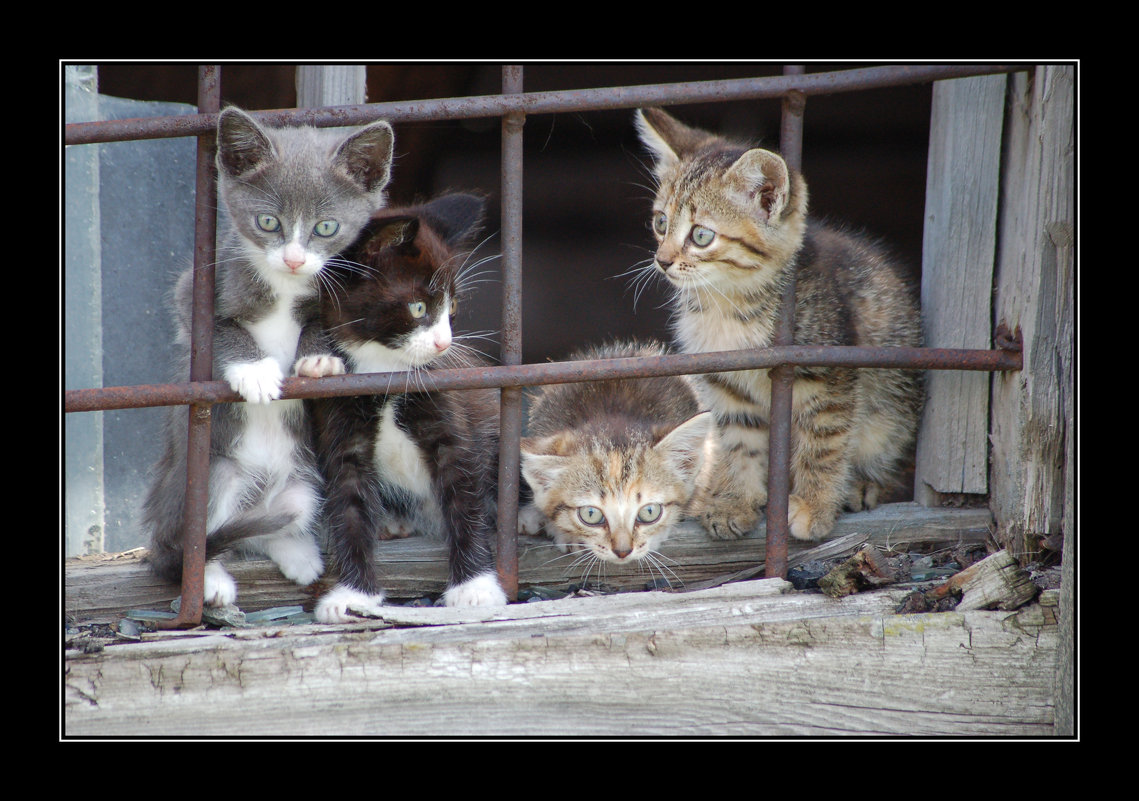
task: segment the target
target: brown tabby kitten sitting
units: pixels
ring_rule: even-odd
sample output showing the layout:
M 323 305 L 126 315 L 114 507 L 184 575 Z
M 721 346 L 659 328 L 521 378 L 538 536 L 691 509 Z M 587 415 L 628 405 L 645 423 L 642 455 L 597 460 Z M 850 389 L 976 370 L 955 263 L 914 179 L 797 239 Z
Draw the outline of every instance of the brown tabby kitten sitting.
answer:
M 533 535 L 543 528 L 562 548 L 579 547 L 595 560 L 624 563 L 644 558 L 656 561 L 652 554 L 699 497 L 714 458 L 715 428 L 711 413 L 703 410 L 690 380 L 679 375 L 650 378 L 606 380 L 546 386 L 532 394 L 527 437 L 522 440 L 522 473 L 534 495 L 534 502 L 519 511 L 520 531 Z M 667 349 L 659 343 L 618 343 L 577 352 L 570 360 L 578 360 L 663 355 Z
M 685 353 L 769 347 L 772 343 L 785 282 L 796 280 L 795 344 L 886 346 L 921 346 L 919 304 L 903 270 L 874 242 L 808 219 L 806 182 L 775 153 L 730 142 L 718 136 L 686 126 L 659 109 L 643 109 L 634 118 L 641 138 L 654 157 L 658 189 L 651 223 L 658 242 L 654 264 L 676 289 L 674 328 L 677 343 Z M 899 465 L 913 441 L 923 397 L 921 373 L 901 370 L 799 367 L 794 372 L 789 530 L 798 539 L 817 539 L 831 532 L 839 508 L 874 508 L 883 489 L 895 481 Z M 721 440 L 721 463 L 703 524 L 712 537 L 732 539 L 752 530 L 767 499 L 770 382 L 767 370 L 707 374 L 699 379 L 707 405 L 717 416 Z

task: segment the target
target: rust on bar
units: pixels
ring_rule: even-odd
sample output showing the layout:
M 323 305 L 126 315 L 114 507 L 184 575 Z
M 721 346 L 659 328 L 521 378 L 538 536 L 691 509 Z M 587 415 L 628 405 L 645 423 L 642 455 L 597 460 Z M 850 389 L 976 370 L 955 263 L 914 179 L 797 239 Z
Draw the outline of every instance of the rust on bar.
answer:
M 421 390 L 520 387 L 615 378 L 627 378 L 773 368 L 780 364 L 935 370 L 994 371 L 1017 371 L 1022 369 L 1022 355 L 1018 349 L 984 350 L 926 348 L 876 348 L 848 346 L 796 346 L 590 361 L 555 362 L 454 369 L 427 370 L 416 374 L 403 372 L 340 375 L 321 378 L 285 378 L 281 399 L 294 399 L 384 393 L 395 387 L 415 387 Z M 65 391 L 65 413 L 197 403 L 241 402 L 241 398 L 223 380 L 194 383 L 162 384 L 69 390 Z
M 522 289 L 521 285 L 523 133 L 525 115 L 519 111 L 502 116 L 502 153 L 501 176 L 502 206 L 502 332 L 501 351 L 503 364 L 509 367 L 521 364 L 522 353 L 521 332 Z M 520 482 L 521 392 L 520 387 L 503 387 L 501 393 L 497 549 L 497 571 L 502 587 L 509 600 L 516 600 L 518 588 L 517 523 Z M 521 93 L 523 84 L 523 67 L 507 66 L 502 69 L 503 94 Z
M 212 406 L 197 401 L 188 408 L 186 503 L 183 525 L 183 559 L 180 608 L 176 619 L 160 623 L 159 628 L 185 628 L 200 625 L 203 607 Z M 212 379 L 216 215 L 214 211 L 216 193 L 215 136 L 207 133 L 199 137 L 197 146 L 196 215 L 190 371 L 191 382 L 208 381 Z M 204 66 L 199 69 L 199 110 L 216 111 L 219 107 L 218 67 Z
M 465 119 L 500 116 L 512 113 L 535 114 L 616 109 L 650 105 L 698 103 L 737 100 L 782 98 L 792 91 L 808 96 L 932 82 L 950 78 L 1028 70 L 1031 65 L 965 65 L 891 65 L 818 73 L 682 83 L 632 86 L 391 102 L 308 109 L 285 109 L 253 112 L 253 116 L 270 124 L 308 124 L 320 127 L 363 125 L 382 118 L 394 123 L 442 119 Z M 117 141 L 202 135 L 216 128 L 217 113 L 191 115 L 65 124 L 65 145 Z
M 784 362 L 771 370 L 771 396 L 768 433 L 769 438 L 767 488 L 765 564 L 765 576 L 769 578 L 785 578 L 788 564 L 789 514 L 789 499 L 791 487 L 791 438 L 794 366 Z M 784 96 L 782 106 L 780 149 L 789 167 L 796 171 L 801 169 L 802 124 L 806 98 L 800 90 L 793 90 Z M 796 296 L 796 284 L 793 276 L 783 288 L 779 317 L 774 340 L 775 346 L 785 346 L 793 344 Z M 784 68 L 785 76 L 801 76 L 804 71 L 803 66 L 791 65 Z

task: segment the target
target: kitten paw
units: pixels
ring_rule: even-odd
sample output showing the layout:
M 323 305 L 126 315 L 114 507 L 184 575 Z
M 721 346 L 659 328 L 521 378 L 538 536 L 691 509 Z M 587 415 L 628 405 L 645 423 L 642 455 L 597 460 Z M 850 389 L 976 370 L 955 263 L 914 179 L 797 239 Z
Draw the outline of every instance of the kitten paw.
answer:
M 373 595 L 344 585 L 337 585 L 319 600 L 314 610 L 315 619 L 321 623 L 343 623 L 356 621 L 368 617 L 382 617 L 384 594 L 378 593 Z
M 449 607 L 488 606 L 506 605 L 508 601 L 498 582 L 497 576 L 492 573 L 486 573 L 472 578 L 457 586 L 448 589 L 443 596 L 444 604 Z
M 721 502 L 705 512 L 702 516 L 702 524 L 709 536 L 714 539 L 730 540 L 745 537 L 756 528 L 759 516 L 753 503 L 736 500 L 727 503 Z
M 204 578 L 204 604 L 213 607 L 223 607 L 234 603 L 237 596 L 237 589 L 235 581 L 219 562 L 209 562 L 205 565 Z
M 305 356 L 297 360 L 294 366 L 294 375 L 298 376 L 318 378 L 334 375 L 341 375 L 346 373 L 345 363 L 338 357 L 327 354 Z
M 225 378 L 233 390 L 250 403 L 268 403 L 279 398 L 281 394 L 281 383 L 284 377 L 276 360 L 271 357 L 266 357 L 256 362 L 232 364 L 225 369 Z
M 872 482 L 853 482 L 851 486 L 844 505 L 847 509 L 854 512 L 877 508 L 883 488 L 879 484 Z
M 402 539 L 410 537 L 415 531 L 413 524 L 408 520 L 401 518 L 388 518 L 378 528 L 377 535 L 380 540 L 385 540 Z
M 545 515 L 533 504 L 529 504 L 519 509 L 518 514 L 518 528 L 519 534 L 530 536 L 537 536 L 544 530 L 546 521 Z
M 315 545 L 310 543 L 291 550 L 283 552 L 279 549 L 271 557 L 278 566 L 284 576 L 300 586 L 308 586 L 317 580 L 324 571 L 323 560 Z
M 788 518 L 791 535 L 797 539 L 804 540 L 817 540 L 826 536 L 833 529 L 835 518 L 834 513 L 827 513 L 825 509 L 812 508 L 811 504 L 796 495 L 791 495 L 788 500 Z

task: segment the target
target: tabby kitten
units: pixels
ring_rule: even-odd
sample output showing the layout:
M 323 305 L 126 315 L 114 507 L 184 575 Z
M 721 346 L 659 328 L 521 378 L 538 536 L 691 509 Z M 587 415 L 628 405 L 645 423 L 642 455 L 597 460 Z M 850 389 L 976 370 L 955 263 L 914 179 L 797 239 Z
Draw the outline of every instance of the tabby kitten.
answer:
M 772 344 L 783 290 L 787 281 L 796 281 L 795 344 L 920 347 L 920 315 L 915 293 L 902 268 L 873 241 L 807 219 L 807 183 L 774 152 L 737 144 L 683 124 L 659 109 L 639 109 L 635 118 L 640 137 L 654 158 L 658 185 L 651 224 L 658 243 L 654 265 L 674 287 L 674 336 L 683 352 L 700 352 L 768 347 Z M 790 531 L 799 539 L 817 539 L 831 532 L 839 509 L 874 508 L 883 489 L 893 482 L 913 440 L 923 398 L 921 373 L 902 370 L 800 367 L 793 374 L 792 491 L 789 501 Z M 723 457 L 703 525 L 716 538 L 740 537 L 752 529 L 767 498 L 770 381 L 767 369 L 711 374 L 699 378 L 703 396 L 717 417 Z
M 685 377 L 666 376 L 638 379 L 619 379 L 544 386 L 531 396 L 527 436 L 522 441 L 522 473 L 535 499 L 520 511 L 520 531 L 533 535 L 543 528 L 564 549 L 574 546 L 605 562 L 627 563 L 651 555 L 699 496 L 699 487 L 714 460 L 715 428 L 711 413 L 704 411 L 690 381 Z M 599 359 L 663 355 L 667 349 L 659 343 L 618 343 L 577 352 L 570 360 Z
M 216 267 L 213 374 L 226 380 L 245 402 L 212 406 L 204 602 L 220 607 L 236 600 L 237 586 L 216 557 L 234 546 L 269 556 L 287 577 L 304 586 L 316 580 L 324 566 L 314 534 L 320 502 L 320 480 L 310 442 L 311 429 L 301 400 L 279 400 L 283 376 L 290 374 L 327 374 L 344 368 L 329 352 L 319 324 L 318 286 L 327 261 L 351 243 L 376 209 L 382 206 L 392 158 L 393 131 L 388 123 L 380 121 L 348 134 L 303 127 L 265 127 L 233 106 L 220 112 L 217 130 L 219 189 L 229 216 Z M 187 413 L 184 407 L 170 407 L 165 433 L 165 449 L 144 505 L 144 520 L 151 536 L 149 561 L 158 574 L 174 582 L 181 580 L 187 456 Z M 189 370 L 193 268 L 181 275 L 174 294 L 178 380 L 185 380 Z
M 322 623 L 353 620 L 352 610 L 374 613 L 384 601 L 372 559 L 376 537 L 404 536 L 413 530 L 442 535 L 449 545 L 449 582 L 443 601 L 450 606 L 505 604 L 507 599 L 498 582 L 490 542 L 496 528 L 499 391 L 485 389 L 421 392 L 411 385 L 380 395 L 322 399 L 313 402 L 318 435 L 318 451 L 326 480 L 330 555 L 339 573 L 339 585 L 319 600 L 314 614 Z M 452 329 L 465 272 L 462 249 L 479 226 L 483 199 L 454 193 L 417 207 L 377 212 L 355 245 L 343 254 L 320 298 L 324 324 L 350 373 L 416 371 L 429 367 L 461 367 L 487 364 L 471 349 L 455 340 Z

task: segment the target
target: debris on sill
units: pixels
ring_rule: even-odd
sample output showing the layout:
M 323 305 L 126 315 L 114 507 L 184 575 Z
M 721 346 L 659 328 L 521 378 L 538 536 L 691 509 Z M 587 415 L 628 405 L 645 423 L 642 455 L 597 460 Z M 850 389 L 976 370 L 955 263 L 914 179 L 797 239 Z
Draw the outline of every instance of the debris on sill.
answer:
M 874 546 L 866 545 L 849 558 L 818 579 L 818 587 L 829 597 L 838 598 L 866 590 L 879 588 L 896 581 L 894 571 L 884 557 Z
M 916 591 L 910 594 L 897 611 L 901 613 L 912 613 L 938 611 L 966 611 L 984 609 L 1014 610 L 1034 600 L 1041 589 L 1029 574 L 1006 549 L 997 552 L 954 574 L 946 581 L 926 591 Z

